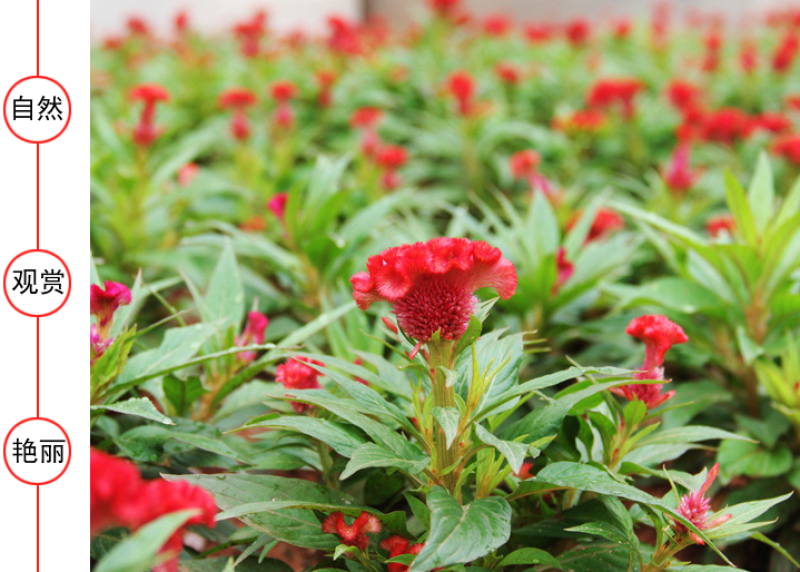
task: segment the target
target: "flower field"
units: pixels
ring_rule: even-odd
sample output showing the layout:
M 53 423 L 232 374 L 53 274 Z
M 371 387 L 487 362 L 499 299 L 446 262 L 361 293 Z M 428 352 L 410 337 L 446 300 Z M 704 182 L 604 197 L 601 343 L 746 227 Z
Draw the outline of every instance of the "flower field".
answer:
M 91 554 L 94 572 L 287 572 L 304 570 L 366 572 L 722 571 L 787 572 L 800 568 L 800 166 L 800 10 L 784 9 L 736 27 L 714 14 L 681 14 L 660 3 L 649 20 L 515 22 L 502 15 L 474 18 L 455 0 L 432 0 L 417 25 L 400 31 L 377 18 L 361 24 L 331 16 L 325 37 L 271 33 L 267 14 L 256 13 L 222 36 L 196 33 L 189 13 L 177 14 L 171 38 L 157 37 L 143 19 L 130 18 L 125 35 L 104 39 L 92 51 Z

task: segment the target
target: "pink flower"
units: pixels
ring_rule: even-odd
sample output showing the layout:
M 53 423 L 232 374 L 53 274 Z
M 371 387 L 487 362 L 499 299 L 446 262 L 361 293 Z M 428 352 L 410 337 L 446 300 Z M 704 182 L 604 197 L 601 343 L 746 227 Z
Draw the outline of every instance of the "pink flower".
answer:
M 699 174 L 692 171 L 690 167 L 690 155 L 691 149 L 689 143 L 685 142 L 678 145 L 674 152 L 670 161 L 663 175 L 667 185 L 672 192 L 677 194 L 688 190 L 692 187 L 698 178 Z
M 263 343 L 265 332 L 270 320 L 262 313 L 255 311 L 251 311 L 248 315 L 248 319 L 245 327 L 241 335 L 236 337 L 235 341 L 237 346 L 242 347 L 250 345 L 259 345 Z M 243 352 L 238 354 L 239 359 L 245 363 L 250 363 L 256 358 L 256 351 L 249 352 Z
M 167 540 L 159 552 L 170 554 L 170 559 L 153 569 L 153 572 L 178 572 L 178 554 L 183 546 L 183 534 L 187 526 L 202 524 L 212 529 L 215 525 L 216 505 L 212 496 L 203 489 L 183 481 L 169 482 L 163 480 L 143 481 L 136 467 L 131 463 L 91 448 L 90 507 L 92 536 L 113 526 L 122 526 L 134 531 L 164 515 L 187 509 L 199 509 L 198 514 L 194 515 Z
M 101 357 L 114 341 L 113 339 L 101 339 L 98 329 L 97 324 L 92 324 L 90 331 L 90 365 L 95 363 L 95 361 Z
M 230 129 L 234 138 L 240 141 L 246 140 L 250 135 L 250 124 L 245 110 L 255 104 L 257 100 L 256 96 L 252 91 L 245 88 L 231 88 L 222 92 L 219 98 L 219 106 L 223 109 L 232 109 L 233 113 L 230 125 Z
M 700 530 L 705 531 L 722 525 L 732 518 L 731 514 L 720 515 L 709 521 L 710 500 L 704 496 L 711 486 L 718 475 L 720 466 L 717 462 L 708 473 L 707 478 L 699 489 L 682 497 L 678 507 L 678 512 Z M 688 534 L 696 544 L 704 545 L 704 540 L 677 520 L 674 525 L 675 531 L 679 534 Z
M 663 315 L 644 315 L 631 321 L 626 329 L 626 333 L 641 340 L 645 343 L 645 356 L 642 372 L 634 374 L 634 379 L 645 380 L 664 380 L 663 362 L 667 351 L 674 345 L 687 342 L 688 338 L 680 326 L 672 322 Z M 673 390 L 662 395 L 663 384 L 633 384 L 618 388 L 612 391 L 625 397 L 630 400 L 638 399 L 646 404 L 648 409 L 656 408 L 675 395 Z
M 361 309 L 367 310 L 375 301 L 386 301 L 392 305 L 400 326 L 406 334 L 420 342 L 427 342 L 437 331 L 445 339 L 457 339 L 463 335 L 477 303 L 474 291 L 486 287 L 494 288 L 503 299 L 509 299 L 517 288 L 517 275 L 513 264 L 502 256 L 500 250 L 480 241 L 471 241 L 461 238 L 436 238 L 424 243 L 418 243 L 391 248 L 378 255 L 369 258 L 366 272 L 361 272 L 351 277 L 355 299 Z
M 317 389 L 321 388 L 318 379 L 321 374 L 315 369 L 307 364 L 322 365 L 322 363 L 312 359 L 303 357 L 298 357 L 290 359 L 276 368 L 276 382 L 281 384 L 288 389 Z M 302 413 L 310 408 L 310 405 L 298 402 L 291 402 L 292 406 L 297 413 Z
M 509 164 L 514 179 L 521 180 L 523 179 L 528 180 L 537 172 L 537 168 L 541 161 L 541 155 L 536 151 L 532 149 L 528 149 L 516 152 L 510 157 Z
M 102 335 L 109 326 L 118 307 L 130 304 L 131 300 L 131 294 L 129 289 L 125 285 L 116 282 L 106 281 L 103 288 L 97 285 L 91 285 L 90 290 L 90 314 L 95 316 Z
M 464 71 L 456 71 L 449 76 L 446 83 L 447 89 L 452 96 L 456 99 L 458 107 L 458 112 L 463 116 L 467 116 L 471 114 L 474 108 L 475 82 L 474 78 L 468 73 Z
M 157 102 L 167 102 L 170 98 L 169 92 L 164 87 L 157 84 L 143 84 L 137 86 L 131 90 L 130 97 L 132 101 L 141 101 L 145 103 L 138 123 L 134 129 L 132 137 L 135 143 L 143 147 L 148 147 L 156 140 L 163 130 L 155 125 L 155 110 Z
M 195 163 L 187 163 L 181 167 L 178 171 L 177 176 L 178 185 L 181 187 L 185 187 L 189 185 L 196 176 L 200 169 L 200 167 Z
M 272 197 L 267 204 L 267 206 L 272 213 L 282 222 L 284 221 L 286 206 L 288 199 L 288 193 L 284 192 L 280 192 Z
M 349 546 L 356 546 L 362 551 L 366 551 L 369 540 L 366 533 L 379 533 L 381 530 L 381 525 L 379 520 L 376 516 L 364 511 L 355 519 L 351 525 L 346 524 L 343 513 L 339 512 L 332 513 L 322 522 L 322 532 L 329 534 L 337 534 L 341 539 L 343 543 Z
M 385 539 L 380 543 L 380 547 L 389 552 L 390 559 L 405 554 L 417 555 L 422 551 L 424 544 L 420 543 L 410 544 L 410 542 L 401 536 L 393 535 Z M 387 564 L 388 572 L 407 572 L 410 566 L 397 562 Z

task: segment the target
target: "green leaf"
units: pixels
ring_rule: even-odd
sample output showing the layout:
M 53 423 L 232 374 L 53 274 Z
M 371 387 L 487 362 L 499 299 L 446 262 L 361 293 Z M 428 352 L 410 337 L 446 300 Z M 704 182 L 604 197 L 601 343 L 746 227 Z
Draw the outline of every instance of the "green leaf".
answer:
M 793 493 L 788 493 L 781 496 L 763 500 L 743 503 L 721 509 L 717 514 L 731 515 L 731 519 L 721 526 L 708 530 L 707 533 L 708 537 L 712 539 L 722 538 L 743 532 L 759 526 L 761 523 L 751 522 L 766 512 L 772 507 L 786 500 L 791 497 Z
M 411 566 L 409 572 L 427 572 L 435 568 L 473 561 L 492 552 L 507 542 L 510 536 L 511 507 L 504 499 L 497 497 L 479 499 L 463 506 L 442 487 L 435 486 L 428 495 L 428 506 L 431 511 L 431 529 L 424 547 Z
M 785 474 L 791 469 L 793 458 L 792 452 L 784 445 L 779 446 L 775 449 L 766 449 L 758 443 L 726 440 L 720 447 L 717 459 L 720 463 L 723 475 L 744 475 L 763 478 Z
M 173 376 L 166 376 L 163 380 L 162 385 L 166 399 L 180 417 L 186 415 L 197 399 L 208 392 L 203 386 L 198 376 L 190 376 L 186 381 Z
M 615 543 L 625 548 L 630 553 L 629 568 L 630 571 L 634 557 L 638 560 L 641 566 L 643 561 L 638 545 L 638 541 L 622 531 L 617 527 L 605 522 L 590 522 L 570 528 L 565 530 L 575 532 L 579 532 L 602 537 Z
M 171 513 L 149 523 L 111 549 L 93 569 L 93 572 L 147 572 L 158 563 L 157 555 L 159 551 L 172 534 L 180 528 L 196 511 L 190 510 Z
M 417 474 L 429 466 L 430 460 L 427 456 L 412 458 L 403 457 L 379 445 L 372 443 L 366 443 L 354 451 L 345 469 L 340 476 L 342 480 L 347 478 L 356 472 L 365 468 L 376 467 L 385 467 L 397 469 L 412 475 Z
M 479 424 L 475 424 L 475 428 L 477 436 L 482 442 L 495 448 L 505 457 L 514 473 L 518 473 L 520 470 L 529 447 L 527 443 L 507 441 L 498 438 Z
M 766 152 L 762 151 L 759 156 L 757 167 L 750 184 L 747 197 L 756 227 L 760 235 L 763 235 L 774 214 L 775 200 L 775 195 L 773 174 L 768 156 Z
M 210 280 L 202 308 L 203 320 L 207 323 L 218 324 L 219 329 L 224 332 L 230 326 L 238 329 L 244 317 L 245 307 L 245 297 L 231 240 L 226 240 L 224 247 Z
M 758 234 L 753 214 L 744 192 L 741 186 L 730 171 L 726 170 L 725 174 L 726 194 L 729 207 L 735 219 L 737 229 L 748 244 L 756 246 L 758 242 Z
M 365 444 L 365 440 L 353 427 L 325 419 L 302 416 L 288 416 L 284 415 L 276 418 L 245 424 L 244 428 L 257 427 L 266 427 L 274 429 L 285 429 L 299 432 L 314 438 L 330 446 L 338 453 L 346 457 L 351 457 L 356 449 Z
M 432 412 L 433 416 L 438 422 L 445 434 L 446 440 L 446 448 L 449 449 L 457 435 L 459 426 L 460 416 L 458 409 L 454 407 L 435 407 Z
M 541 549 L 528 547 L 519 549 L 504 557 L 498 566 L 501 567 L 519 565 L 546 564 L 551 567 L 559 570 L 563 570 L 558 560 L 553 556 L 547 552 Z
M 753 440 L 745 436 L 712 427 L 702 426 L 690 426 L 686 426 L 673 428 L 659 431 L 642 440 L 639 445 L 641 447 L 657 444 L 667 444 L 690 443 L 721 439 L 729 439 L 733 440 L 754 442 Z
M 176 424 L 168 417 L 159 412 L 150 400 L 144 397 L 140 398 L 132 398 L 122 402 L 118 402 L 110 405 L 99 405 L 90 407 L 93 410 L 106 410 L 140 417 L 168 425 Z
M 205 489 L 213 495 L 219 508 L 225 511 L 247 504 L 262 502 L 266 499 L 270 502 L 287 501 L 338 506 L 353 505 L 353 499 L 347 495 L 305 480 L 266 475 L 232 474 L 218 474 L 214 475 L 162 475 L 168 481 L 183 480 Z M 301 509 L 270 509 L 259 513 L 242 516 L 241 520 L 251 527 L 276 539 L 306 548 L 332 551 L 339 542 L 335 535 L 321 534 L 321 524 L 312 511 Z

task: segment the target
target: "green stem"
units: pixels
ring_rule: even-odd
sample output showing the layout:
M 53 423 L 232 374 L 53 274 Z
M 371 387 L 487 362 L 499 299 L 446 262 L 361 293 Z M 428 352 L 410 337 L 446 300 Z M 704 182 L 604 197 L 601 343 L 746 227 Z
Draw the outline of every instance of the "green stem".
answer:
M 433 392 L 434 407 L 455 407 L 455 386 L 448 387 L 445 374 L 440 368 L 452 368 L 452 362 L 454 345 L 452 341 L 440 340 L 429 345 L 430 355 L 431 377 Z M 454 442 L 449 449 L 447 446 L 445 432 L 437 421 L 435 439 L 435 473 L 440 476 L 445 469 L 454 465 L 458 459 L 458 444 Z M 456 468 L 442 477 L 445 488 L 450 492 L 454 494 L 460 471 Z

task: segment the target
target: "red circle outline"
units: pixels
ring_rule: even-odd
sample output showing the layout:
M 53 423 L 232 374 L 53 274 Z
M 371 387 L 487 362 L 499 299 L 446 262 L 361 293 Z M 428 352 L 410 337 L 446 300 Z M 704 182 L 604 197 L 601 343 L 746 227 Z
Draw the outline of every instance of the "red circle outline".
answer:
M 4 441 L 3 452 L 3 457 L 5 465 L 14 478 L 25 484 L 38 486 L 52 483 L 62 477 L 68 468 L 71 461 L 71 442 L 67 433 L 60 424 L 48 418 L 42 417 L 31 417 L 22 420 L 14 425 L 9 431 Z M 6 450 L 9 438 L 16 428 L 25 423 L 32 421 L 43 421 L 48 422 L 56 426 L 66 438 L 68 446 L 68 459 L 62 471 L 55 477 L 48 481 L 39 483 L 27 481 L 18 476 L 11 468 L 7 458 Z
M 43 249 L 29 249 L 17 255 L 11 260 L 7 266 L 3 276 L 3 292 L 9 304 L 19 313 L 26 316 L 39 318 L 49 316 L 59 311 L 67 302 L 71 293 L 72 282 L 71 278 L 71 274 L 67 265 L 61 257 L 51 251 Z M 67 294 L 61 304 L 53 310 L 44 314 L 30 314 L 18 308 L 11 300 L 8 293 L 6 284 L 7 276 L 11 266 L 17 259 L 25 255 L 34 252 L 43 252 L 54 257 L 63 265 L 66 270 L 69 283 Z
M 47 76 L 35 75 L 23 78 L 14 83 L 8 90 L 4 99 L 3 108 L 3 116 L 7 127 L 15 137 L 22 141 L 33 144 L 42 144 L 50 142 L 61 136 L 69 125 L 71 118 L 71 100 L 67 91 L 60 82 Z M 42 79 L 50 81 L 56 84 L 62 90 L 66 97 L 69 108 L 68 115 L 66 122 L 62 128 L 57 134 L 50 138 L 45 140 L 39 141 L 27 139 L 16 133 L 11 126 L 7 116 L 7 105 L 8 99 L 11 93 L 17 85 L 31 79 Z

